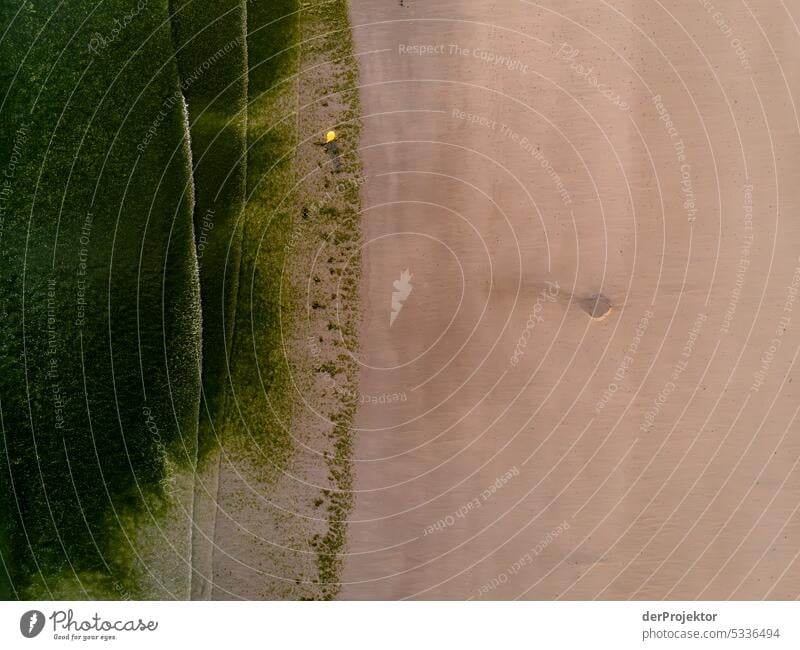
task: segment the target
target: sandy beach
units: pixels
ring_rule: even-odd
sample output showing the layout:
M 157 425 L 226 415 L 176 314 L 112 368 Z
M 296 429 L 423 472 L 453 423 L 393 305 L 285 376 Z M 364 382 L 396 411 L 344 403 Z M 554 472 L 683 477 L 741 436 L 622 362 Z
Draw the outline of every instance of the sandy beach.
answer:
M 587 2 L 353 0 L 350 14 L 361 77 L 363 189 L 363 315 L 359 351 L 361 393 L 355 433 L 355 507 L 350 519 L 341 597 L 348 599 L 752 599 L 797 597 L 800 484 L 795 361 L 800 340 L 798 232 L 798 61 L 795 55 L 800 11 L 793 3 Z

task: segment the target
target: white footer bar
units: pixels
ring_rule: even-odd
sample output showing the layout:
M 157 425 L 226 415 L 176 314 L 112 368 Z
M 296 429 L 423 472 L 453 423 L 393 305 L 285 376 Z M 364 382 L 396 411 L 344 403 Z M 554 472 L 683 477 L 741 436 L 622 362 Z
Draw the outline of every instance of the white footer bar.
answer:
M 342 602 L 325 603 L 247 602 L 10 602 L 0 603 L 0 648 L 95 647 L 152 649 L 185 647 L 195 641 L 199 648 L 318 648 L 326 650 L 375 650 L 445 648 L 471 649 L 552 647 L 611 648 L 683 647 L 784 648 L 800 649 L 800 604 L 793 602 Z

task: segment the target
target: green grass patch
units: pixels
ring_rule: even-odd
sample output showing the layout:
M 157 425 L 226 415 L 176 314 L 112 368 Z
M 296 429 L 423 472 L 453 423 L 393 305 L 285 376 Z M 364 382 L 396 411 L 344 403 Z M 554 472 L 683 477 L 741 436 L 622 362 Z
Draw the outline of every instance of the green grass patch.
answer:
M 330 270 L 339 282 L 338 295 L 337 324 L 331 321 L 328 328 L 335 326 L 339 336 L 327 344 L 345 348 L 318 367 L 318 371 L 339 379 L 340 387 L 334 411 L 328 416 L 334 425 L 330 435 L 331 450 L 326 458 L 330 481 L 334 488 L 323 492 L 327 524 L 327 532 L 315 543 L 320 598 L 331 599 L 337 597 L 342 568 L 342 554 L 346 545 L 347 519 L 352 509 L 352 425 L 357 409 L 358 367 L 352 356 L 344 351 L 357 349 L 361 233 L 360 228 L 360 192 L 362 171 L 357 147 L 360 141 L 360 119 L 357 61 L 354 55 L 346 0 L 313 3 L 304 13 L 303 59 L 310 75 L 315 77 L 315 101 L 303 110 L 308 114 L 304 121 L 306 132 L 335 128 L 342 152 L 338 173 L 330 175 L 327 163 L 323 174 L 313 173 L 309 182 L 297 189 L 301 202 L 314 201 L 320 206 L 315 217 L 320 232 L 325 232 L 334 252 Z
M 224 404 L 230 386 L 229 358 L 234 328 L 240 264 L 246 182 L 247 75 L 246 0 L 171 0 L 173 32 L 182 90 L 188 104 L 193 158 L 193 174 L 195 185 L 194 224 L 201 284 L 203 345 L 202 388 L 198 429 L 198 461 L 194 483 L 192 547 L 192 598 L 202 599 L 210 596 L 211 584 L 207 577 L 213 573 L 213 547 L 220 459 L 219 448 L 223 430 Z
M 188 105 L 193 159 L 195 188 L 194 224 L 201 283 L 203 339 L 203 397 L 201 408 L 199 443 L 201 457 L 219 443 L 214 418 L 218 415 L 228 380 L 228 357 L 234 325 L 241 250 L 243 211 L 246 185 L 247 70 L 246 9 L 244 0 L 171 0 L 173 30 L 182 89 Z

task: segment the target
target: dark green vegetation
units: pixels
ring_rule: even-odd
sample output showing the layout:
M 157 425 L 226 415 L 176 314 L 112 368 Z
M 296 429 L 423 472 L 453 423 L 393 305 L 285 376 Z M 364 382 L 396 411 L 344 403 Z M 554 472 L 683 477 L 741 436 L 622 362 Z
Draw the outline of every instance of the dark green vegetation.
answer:
M 176 52 L 183 93 L 188 103 L 195 183 L 194 224 L 201 284 L 203 335 L 203 398 L 201 404 L 199 438 L 201 455 L 217 444 L 218 434 L 214 419 L 219 412 L 228 380 L 228 357 L 233 331 L 241 252 L 242 218 L 245 190 L 247 114 L 246 109 L 247 87 L 246 8 L 243 0 L 172 0 L 171 7 Z
M 6 543 L 2 556 L 10 578 L 5 597 L 137 597 L 145 583 L 147 535 L 143 532 L 177 500 L 175 475 L 195 463 L 200 372 L 200 303 L 192 218 L 193 200 L 186 123 L 166 2 L 74 1 L 66 8 L 55 2 L 3 3 L 0 54 L 3 93 L 0 161 L 6 177 L 0 259 L 2 266 L 2 369 L 0 383 L 2 406 L 2 488 Z M 159 554 L 177 567 L 186 563 L 185 519 L 175 535 L 156 529 L 152 543 L 164 546 Z M 179 586 L 163 574 L 149 578 L 171 592 Z
M 288 538 L 300 532 L 292 525 L 287 529 L 275 525 L 274 511 L 269 504 L 294 450 L 291 436 L 292 398 L 285 345 L 288 326 L 285 265 L 292 221 L 290 206 L 280 204 L 294 180 L 293 156 L 296 143 L 296 86 L 298 1 L 256 1 L 247 3 L 248 86 L 246 191 L 241 259 L 234 332 L 230 354 L 230 384 L 215 422 L 222 424 L 217 468 L 207 464 L 199 481 L 201 488 L 217 489 L 205 529 L 212 531 L 215 550 L 209 553 L 198 547 L 195 556 L 199 571 L 215 577 L 210 590 L 192 588 L 197 597 L 224 597 L 233 592 L 248 598 L 292 597 L 274 583 L 269 583 L 263 573 L 278 562 L 287 573 L 295 569 L 294 558 L 284 561 L 281 546 L 269 546 L 262 540 L 279 540 L 281 545 L 291 544 Z
M 209 583 L 206 576 L 210 575 L 219 457 L 217 452 L 222 435 L 224 406 L 230 385 L 229 360 L 234 328 L 239 276 L 246 175 L 247 87 L 246 0 L 170 0 L 175 47 L 182 89 L 189 108 L 195 191 L 194 225 L 201 286 L 203 336 L 202 387 L 198 427 L 198 461 L 193 500 L 192 559 L 192 598 L 205 598 Z
M 332 359 L 315 370 L 338 378 L 340 388 L 328 416 L 333 425 L 326 462 L 332 489 L 322 491 L 327 522 L 326 533 L 314 543 L 317 555 L 317 568 L 322 598 L 333 598 L 338 594 L 342 552 L 346 539 L 347 518 L 352 508 L 351 429 L 357 406 L 357 365 L 349 351 L 357 350 L 357 312 L 360 266 L 359 194 L 361 181 L 361 165 L 354 144 L 359 142 L 360 133 L 357 64 L 353 51 L 346 0 L 336 0 L 312 5 L 303 15 L 303 33 L 301 39 L 301 66 L 306 77 L 300 84 L 306 89 L 314 88 L 301 99 L 301 132 L 309 139 L 322 123 L 334 127 L 341 142 L 349 143 L 339 163 L 337 173 L 330 174 L 331 160 L 323 155 L 322 172 L 305 169 L 300 172 L 305 180 L 296 190 L 300 204 L 316 203 L 319 208 L 314 220 L 318 231 L 327 233 L 329 273 L 336 279 L 336 314 L 329 313 L 328 329 L 337 333 L 328 344 Z
M 332 277 L 352 255 L 358 239 L 358 184 L 345 184 L 332 201 L 317 198 L 330 187 L 305 183 L 306 195 L 292 191 L 300 173 L 297 157 L 316 159 L 322 149 L 303 150 L 298 124 L 309 118 L 316 126 L 333 126 L 351 143 L 358 142 L 356 79 L 344 1 L 323 2 L 301 11 L 299 0 L 76 0 L 67 6 L 52 0 L 24 3 L 12 1 L 0 9 L 0 285 L 0 598 L 185 598 L 196 593 L 191 570 L 203 564 L 193 539 L 213 530 L 213 493 L 222 443 L 227 462 L 268 484 L 277 481 L 292 457 L 292 384 L 285 343 L 299 307 L 287 266 L 293 263 L 299 205 L 318 205 L 312 240 L 333 231 Z M 331 489 L 313 501 L 327 512 L 327 532 L 307 542 L 317 558 L 316 597 L 334 597 L 350 499 L 350 429 L 357 393 L 350 390 L 330 415 L 336 426 L 325 443 Z M 314 66 L 321 57 L 344 63 L 327 79 L 298 75 L 301 65 Z M 335 371 L 355 377 L 353 361 L 339 352 Z M 357 264 L 341 284 L 352 298 L 357 290 Z M 335 115 L 318 110 L 329 94 L 341 105 Z M 304 117 L 297 109 L 309 92 L 318 99 Z M 358 160 L 345 157 L 342 177 L 357 173 Z M 346 325 L 341 338 L 354 350 L 356 330 Z
M 299 584 L 289 597 L 328 598 L 336 597 L 351 496 L 351 427 L 356 407 L 356 364 L 346 350 L 357 349 L 355 319 L 344 315 L 357 301 L 359 269 L 359 162 L 354 145 L 359 141 L 357 65 L 353 57 L 346 1 L 338 0 L 301 5 L 294 0 L 248 4 L 248 42 L 249 76 L 247 196 L 236 328 L 231 358 L 234 393 L 226 405 L 225 456 L 235 460 L 237 474 L 245 467 L 256 468 L 248 482 L 279 482 L 296 453 L 308 453 L 294 440 L 319 419 L 301 405 L 295 412 L 298 390 L 334 425 L 311 443 L 324 457 L 320 471 L 327 471 L 327 487 L 321 487 L 312 500 L 314 518 L 323 518 L 317 533 L 309 529 L 306 544 L 292 544 L 287 556 L 293 560 L 310 552 L 311 566 L 300 560 L 291 576 Z M 309 319 L 327 334 L 310 368 L 298 367 L 297 339 L 291 335 L 309 327 Z M 319 144 L 329 128 L 336 128 L 345 150 L 338 173 L 333 173 L 329 156 Z M 335 396 L 318 395 L 314 377 L 337 376 Z M 321 300 L 305 305 L 310 265 L 325 278 L 312 278 Z M 245 517 L 250 510 L 252 495 L 245 489 L 241 495 Z M 299 520 L 277 524 L 303 528 Z M 311 383 L 300 388 L 309 371 Z M 298 345 L 306 347 L 305 336 Z
M 297 49 L 291 46 L 297 39 L 298 2 L 294 0 L 271 0 L 267 2 L 250 2 L 247 7 L 248 49 L 248 109 L 246 203 L 240 281 L 237 303 L 235 343 L 232 351 L 233 397 L 229 410 L 229 428 L 235 437 L 244 430 L 243 445 L 225 448 L 232 453 L 240 452 L 264 466 L 264 473 L 277 475 L 284 467 L 291 449 L 286 423 L 290 417 L 289 401 L 282 399 L 264 400 L 267 393 L 286 393 L 289 379 L 282 342 L 285 335 L 281 330 L 287 310 L 282 288 L 286 250 L 291 230 L 292 218 L 282 201 L 293 180 L 292 158 L 296 140 L 295 97 Z

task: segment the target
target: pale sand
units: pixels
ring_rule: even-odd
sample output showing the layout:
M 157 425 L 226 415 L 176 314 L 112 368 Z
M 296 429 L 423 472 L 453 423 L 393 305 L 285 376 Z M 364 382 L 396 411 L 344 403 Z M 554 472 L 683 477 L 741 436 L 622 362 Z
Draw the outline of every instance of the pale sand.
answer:
M 353 32 L 360 57 L 365 174 L 361 391 L 367 394 L 356 421 L 356 493 L 342 598 L 570 598 L 794 598 L 800 594 L 800 471 L 793 362 L 800 337 L 800 305 L 787 304 L 797 286 L 800 147 L 798 115 L 800 8 L 791 2 L 725 3 L 721 18 L 698 2 L 475 1 L 353 0 Z M 404 269 L 411 273 L 411 289 L 390 329 L 392 292 Z M 601 318 L 591 318 L 593 294 L 604 294 L 611 309 Z M 423 56 L 399 52 L 399 45 L 444 45 Z M 681 166 L 696 205 L 685 205 Z M 495 65 L 476 50 L 510 58 Z M 674 134 L 658 111 L 671 116 Z M 745 205 L 752 200 L 752 229 Z

